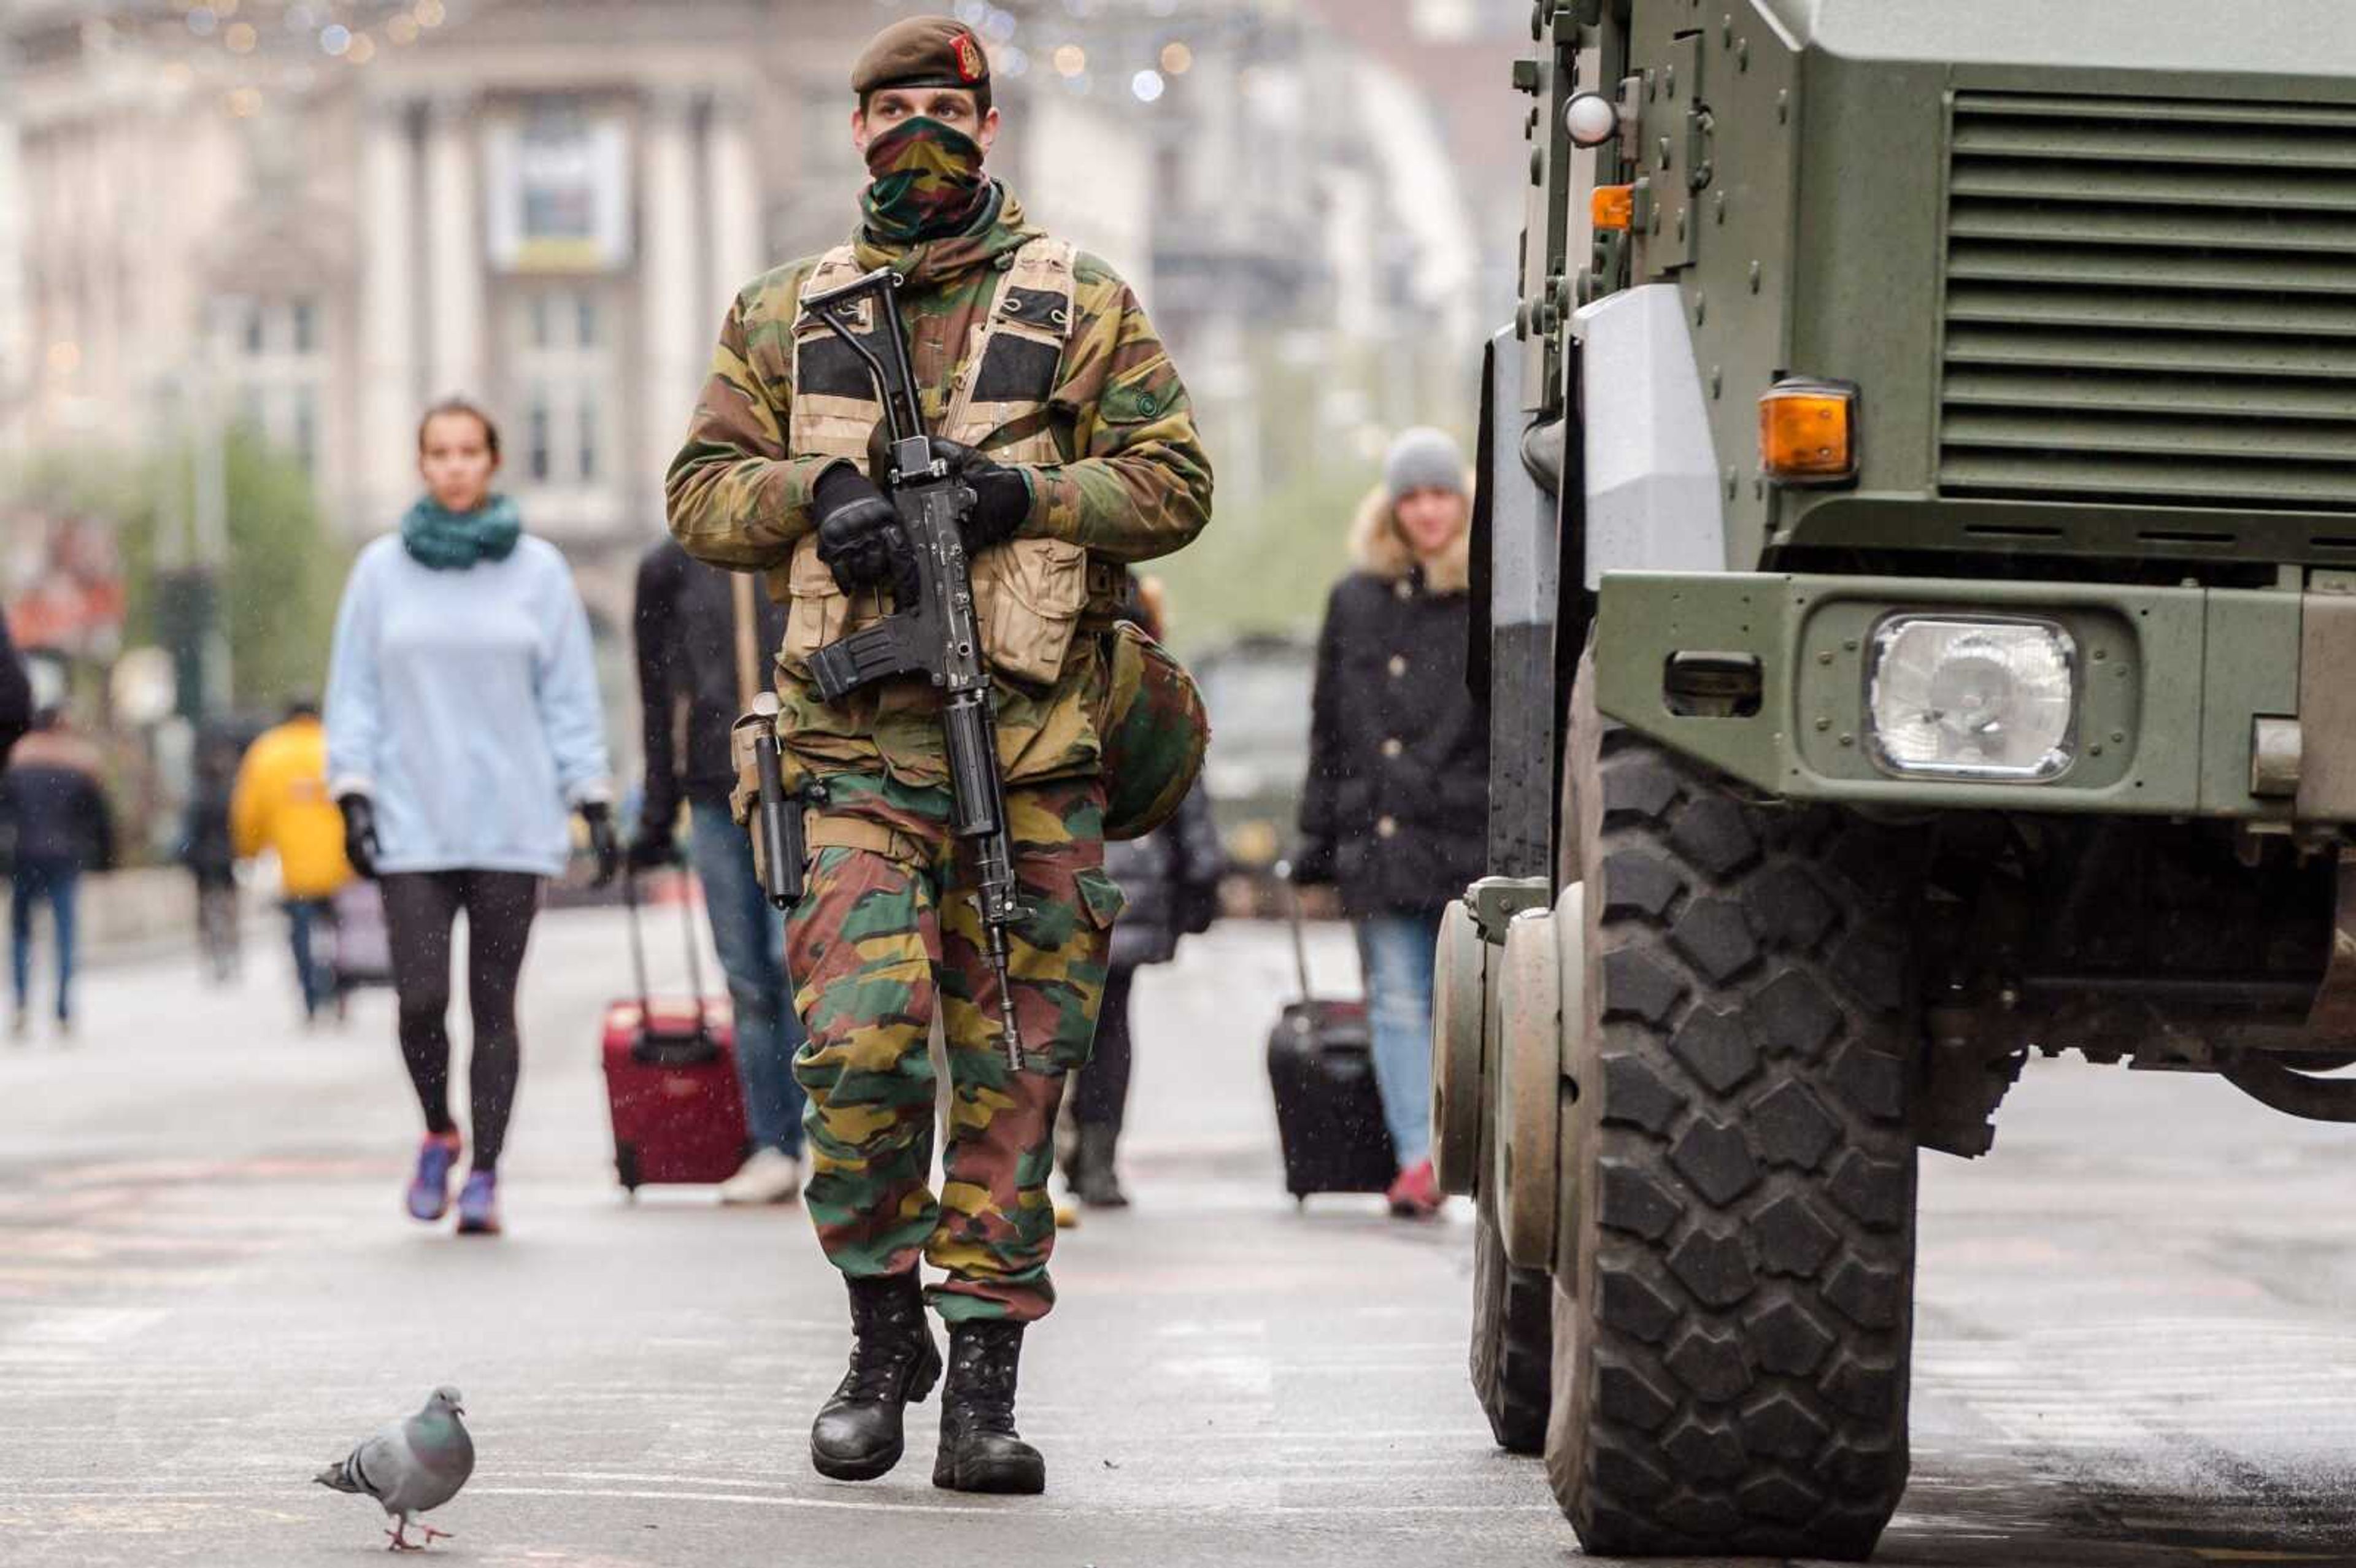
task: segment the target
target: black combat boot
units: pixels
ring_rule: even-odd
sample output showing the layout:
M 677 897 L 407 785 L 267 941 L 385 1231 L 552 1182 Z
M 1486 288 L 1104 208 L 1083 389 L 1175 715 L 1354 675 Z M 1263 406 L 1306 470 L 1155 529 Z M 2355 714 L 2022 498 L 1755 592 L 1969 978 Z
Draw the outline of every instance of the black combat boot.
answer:
M 913 1272 L 877 1278 L 847 1277 L 855 1335 L 848 1372 L 815 1420 L 809 1442 L 813 1465 L 821 1475 L 844 1481 L 881 1477 L 896 1465 L 904 1452 L 903 1415 L 905 1403 L 922 1403 L 939 1378 L 943 1364 L 928 1327 L 917 1275 Z
M 1130 1202 L 1119 1181 L 1115 1164 L 1119 1129 L 1108 1125 L 1081 1124 L 1070 1188 L 1084 1204 L 1097 1208 L 1124 1208 Z
M 933 1479 L 937 1488 L 980 1493 L 1035 1494 L 1044 1491 L 1044 1461 L 1038 1451 L 1020 1439 L 1012 1418 L 1023 1324 L 993 1319 L 951 1325 L 948 1379 L 944 1394 L 939 1446 Z

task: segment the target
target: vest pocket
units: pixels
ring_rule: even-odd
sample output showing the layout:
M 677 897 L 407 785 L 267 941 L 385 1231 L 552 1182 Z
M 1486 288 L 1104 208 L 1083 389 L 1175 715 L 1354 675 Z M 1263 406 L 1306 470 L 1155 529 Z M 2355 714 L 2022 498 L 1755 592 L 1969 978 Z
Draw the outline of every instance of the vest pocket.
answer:
M 814 539 L 806 539 L 797 545 L 787 574 L 788 607 L 782 660 L 795 675 L 807 677 L 809 657 L 815 651 L 840 638 L 850 627 L 850 601 L 834 581 L 831 571 L 818 555 Z
M 993 667 L 1008 677 L 1044 687 L 1052 685 L 1059 677 L 1087 598 L 1087 550 L 1070 541 L 1048 539 L 1017 539 L 981 553 L 971 564 L 976 611 L 984 649 Z

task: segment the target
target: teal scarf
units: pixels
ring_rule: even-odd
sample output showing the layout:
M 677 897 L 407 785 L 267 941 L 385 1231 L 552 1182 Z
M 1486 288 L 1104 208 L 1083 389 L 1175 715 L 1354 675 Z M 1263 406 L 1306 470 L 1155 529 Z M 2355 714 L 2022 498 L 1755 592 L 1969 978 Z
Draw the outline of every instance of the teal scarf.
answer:
M 425 567 L 438 571 L 466 570 L 484 560 L 503 560 L 512 552 L 521 533 L 521 517 L 512 500 L 495 494 L 477 510 L 463 514 L 447 511 L 429 497 L 419 500 L 401 523 L 402 542 L 409 554 Z

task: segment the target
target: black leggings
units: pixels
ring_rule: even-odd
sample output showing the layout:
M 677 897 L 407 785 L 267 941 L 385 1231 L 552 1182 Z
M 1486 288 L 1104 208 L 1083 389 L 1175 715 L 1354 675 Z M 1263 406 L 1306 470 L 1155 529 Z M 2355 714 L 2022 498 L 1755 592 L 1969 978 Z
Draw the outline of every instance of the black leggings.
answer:
M 1079 1125 L 1108 1126 L 1117 1134 L 1123 1125 L 1132 1061 L 1130 1013 L 1130 987 L 1137 970 L 1132 965 L 1109 968 L 1103 992 L 1094 1047 L 1087 1066 L 1080 1072 L 1074 1093 L 1074 1117 Z
M 474 1037 L 469 1069 L 474 1170 L 494 1170 L 503 1146 L 519 1075 L 519 1043 L 516 1010 L 518 982 L 542 880 L 529 873 L 479 870 L 388 873 L 381 881 L 399 1010 L 399 1041 L 430 1133 L 454 1132 L 448 1096 L 451 1049 L 446 1021 L 451 997 L 452 925 L 461 909 L 468 915 L 467 976 Z

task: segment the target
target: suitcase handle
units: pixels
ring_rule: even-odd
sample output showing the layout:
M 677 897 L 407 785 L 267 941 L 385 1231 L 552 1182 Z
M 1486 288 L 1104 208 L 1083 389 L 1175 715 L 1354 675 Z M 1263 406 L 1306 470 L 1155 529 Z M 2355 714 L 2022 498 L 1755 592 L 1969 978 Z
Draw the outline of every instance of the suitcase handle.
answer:
M 628 914 L 629 937 L 637 1001 L 650 1038 L 653 1018 L 644 946 L 637 870 L 626 868 L 622 880 L 625 904 Z M 700 958 L 700 945 L 691 901 L 683 897 L 680 901 L 695 1017 L 695 1035 L 700 1040 L 709 1032 Z
M 1293 879 L 1293 866 L 1290 860 L 1279 860 L 1271 869 L 1283 887 L 1283 902 L 1288 922 L 1299 987 L 1301 1002 L 1305 1006 L 1312 1001 L 1311 979 L 1302 917 L 1301 912 L 1298 888 Z

